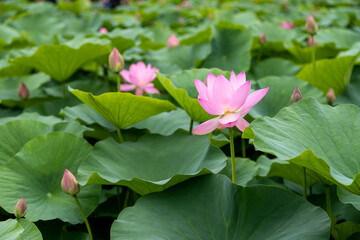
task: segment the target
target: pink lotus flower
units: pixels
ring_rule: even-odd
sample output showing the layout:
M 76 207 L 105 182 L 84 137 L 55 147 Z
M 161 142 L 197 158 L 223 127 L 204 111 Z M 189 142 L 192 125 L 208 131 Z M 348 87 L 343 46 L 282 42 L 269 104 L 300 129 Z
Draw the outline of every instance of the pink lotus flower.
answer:
M 74 175 L 67 169 L 65 169 L 61 182 L 61 185 L 62 189 L 65 193 L 69 195 L 74 196 L 80 192 L 80 187 Z
M 16 204 L 14 210 L 14 214 L 16 218 L 20 218 L 24 217 L 26 213 L 27 207 L 24 197 L 24 196 L 20 198 Z
M 295 26 L 294 25 L 291 21 L 285 21 L 281 23 L 280 26 L 287 29 L 291 29 Z
M 144 92 L 148 94 L 160 94 L 160 92 L 155 88 L 153 83 L 151 83 L 156 77 L 155 73 L 160 71 L 156 68 L 151 66 L 151 64 L 146 65 L 141 61 L 136 64 L 131 64 L 129 70 L 123 70 L 119 73 L 128 84 L 120 84 L 120 91 L 130 91 L 135 90 L 135 95 L 143 95 Z
M 101 27 L 99 31 L 99 33 L 104 34 L 108 33 L 108 31 L 105 27 Z
M 174 47 L 179 46 L 179 41 L 175 36 L 174 34 L 171 34 L 168 40 L 167 44 L 168 48 L 170 48 Z
M 205 83 L 199 80 L 195 79 L 195 84 L 199 93 L 198 97 L 198 101 L 205 111 L 212 115 L 220 115 L 217 117 L 209 120 L 201 124 L 193 130 L 193 134 L 202 135 L 207 134 L 216 129 L 222 129 L 226 127 L 231 127 L 235 126 L 242 132 L 249 124 L 243 117 L 249 112 L 251 108 L 256 104 L 264 97 L 268 90 L 268 88 L 258 90 L 248 95 L 251 87 L 251 82 L 246 80 L 246 76 L 244 72 L 242 72 L 236 76 L 233 71 L 231 73 L 230 82 L 222 75 L 214 76 L 213 74 L 209 73 L 205 81 Z

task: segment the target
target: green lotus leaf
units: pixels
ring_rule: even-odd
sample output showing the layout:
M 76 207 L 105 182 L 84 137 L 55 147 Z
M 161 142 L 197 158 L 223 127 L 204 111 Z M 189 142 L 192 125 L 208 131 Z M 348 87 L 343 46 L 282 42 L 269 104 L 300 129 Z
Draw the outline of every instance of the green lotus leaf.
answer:
M 260 185 L 248 187 L 235 186 L 227 177 L 219 175 L 210 175 L 193 179 L 160 193 L 155 193 L 139 198 L 134 207 L 128 208 L 121 212 L 118 218 L 113 224 L 111 230 L 111 240 L 130 239 L 134 240 L 141 239 L 151 240 L 158 239 L 238 239 L 242 240 L 251 239 L 285 240 L 292 239 L 308 239 L 325 240 L 329 239 L 329 233 L 330 221 L 325 212 L 320 207 L 315 207 L 300 197 L 286 190 L 280 188 Z
M 24 230 L 21 226 L 16 220 L 12 219 L 8 219 L 8 220 L 0 222 L 0 237 L 1 239 L 12 240 L 20 240 L 20 234 L 24 232 Z
M 171 74 L 179 72 L 182 70 L 195 68 L 199 67 L 204 60 L 211 52 L 211 47 L 209 43 L 203 43 L 203 44 L 187 46 L 179 46 L 168 49 L 162 49 L 157 51 L 153 51 L 149 53 L 148 58 L 149 62 L 154 66 L 160 69 L 160 72 L 165 73 L 169 73 Z
M 360 196 L 358 195 L 356 195 L 350 192 L 345 190 L 340 187 L 338 187 L 337 190 L 337 194 L 339 198 L 340 201 L 345 204 L 350 204 L 359 211 L 360 211 Z
M 0 27 L 0 46 L 5 46 L 10 44 L 16 39 L 22 38 L 21 37 L 21 35 L 14 29 L 5 25 L 1 24 Z
M 258 118 L 250 124 L 249 128 L 245 129 L 242 137 L 252 139 L 256 149 L 265 152 L 271 153 L 279 158 L 279 160 L 285 160 L 300 166 L 308 168 L 327 180 L 340 186 L 347 190 L 356 194 L 360 194 L 360 190 L 359 186 L 360 178 L 358 177 L 360 170 L 357 157 L 360 153 L 359 131 L 360 127 L 360 112 L 359 108 L 353 105 L 340 105 L 334 108 L 327 105 L 322 105 L 312 98 L 306 98 L 283 109 L 274 118 L 264 117 Z
M 69 133 L 60 132 L 56 132 L 38 136 L 27 142 L 13 158 L 0 168 L 1 175 L 0 184 L 1 191 L 0 196 L 0 206 L 8 212 L 12 212 L 16 203 L 21 196 L 24 196 L 27 204 L 27 211 L 26 218 L 32 221 L 58 219 L 74 224 L 83 222 L 83 219 L 73 197 L 64 193 L 61 188 L 61 180 L 65 169 L 69 170 L 76 175 L 77 170 L 80 164 L 90 153 L 92 148 L 84 139 Z M 77 195 L 87 216 L 96 208 L 98 203 L 100 194 L 100 186 L 81 187 L 81 192 Z
M 311 47 L 307 47 L 305 48 L 301 46 L 291 46 L 293 47 L 288 47 L 286 50 L 290 53 L 294 62 L 299 63 L 311 63 L 312 61 L 312 53 L 313 49 Z M 323 46 L 316 46 L 315 49 L 315 56 L 316 60 L 328 58 L 334 58 L 338 54 L 339 50 L 332 48 L 327 45 Z
M 347 90 L 342 94 L 340 96 L 336 96 L 336 99 L 335 104 L 339 104 L 348 103 L 354 104 L 360 107 L 360 94 L 359 96 L 360 88 L 360 67 L 356 64 L 352 73 L 350 82 L 347 86 Z
M 52 125 L 64 121 L 54 116 L 42 116 L 35 112 L 24 112 L 16 116 L 13 116 L 0 118 L 0 124 L 3 124 L 11 121 L 18 120 L 28 120 L 26 119 L 38 121 L 43 123 Z
M 163 86 L 169 93 L 187 113 L 194 121 L 202 122 L 211 119 L 210 115 L 202 108 L 197 99 L 198 94 L 195 86 L 194 79 L 198 79 L 204 81 L 209 73 L 212 73 L 216 76 L 220 74 L 226 75 L 226 77 L 229 77 L 229 74 L 219 69 L 214 68 L 212 69 L 198 69 L 186 70 L 180 73 L 171 76 L 171 80 L 163 75 L 158 75 L 158 79 Z
M 75 39 L 66 44 L 54 45 L 41 45 L 32 56 L 15 58 L 13 61 L 36 69 L 49 75 L 56 80 L 60 82 L 64 82 L 77 70 L 86 63 L 109 54 L 111 50 L 108 45 L 108 41 L 104 42 L 104 39 L 96 41 L 92 39 L 79 40 Z
M 262 116 L 273 116 L 280 110 L 284 107 L 291 105 L 290 99 L 295 88 L 295 86 L 299 88 L 303 97 L 311 96 L 320 102 L 325 103 L 327 99 L 324 97 L 322 92 L 310 84 L 302 81 L 295 77 L 281 76 L 283 77 L 275 76 L 270 77 L 266 77 L 256 81 L 256 85 L 252 88 L 259 89 L 269 87 L 268 92 L 262 100 L 252 108 L 249 114 L 255 118 Z
M 168 101 L 143 96 L 139 96 L 128 93 L 112 92 L 102 94 L 98 96 L 95 96 L 90 93 L 69 88 L 69 91 L 82 101 L 93 109 L 115 126 L 115 127 L 120 129 L 125 128 L 134 124 L 151 116 L 159 114 L 159 113 L 176 109 L 176 107 Z
M 42 240 L 43 238 L 41 233 L 37 227 L 34 223 L 24 218 L 19 218 L 21 219 L 17 219 L 17 221 L 21 226 L 24 230 L 21 234 L 20 237 L 21 240 Z
M 316 61 L 316 79 L 314 82 L 314 76 L 312 64 L 305 65 L 302 70 L 298 73 L 296 77 L 302 80 L 310 83 L 319 89 L 326 95 L 329 89 L 332 88 L 334 89 L 336 95 L 340 95 L 342 93 L 347 89 L 347 85 L 350 81 L 352 71 L 356 58 L 351 56 L 341 57 L 333 59 L 328 59 L 320 60 Z
M 278 58 L 269 58 L 265 60 L 260 62 L 254 69 L 256 79 L 257 79 L 269 76 L 293 76 L 297 74 L 300 71 L 301 67 L 297 65 L 290 61 L 284 59 Z
M 246 186 L 246 185 L 256 174 L 259 168 L 256 162 L 248 158 L 235 158 L 236 176 L 236 183 L 237 185 Z M 232 179 L 232 172 L 231 161 L 230 157 L 227 161 L 227 163 L 226 168 L 223 169 L 220 174 L 223 174 L 229 177 L 229 179 Z
M 335 43 L 336 48 L 341 49 L 347 49 L 351 48 L 354 44 L 358 42 L 360 37 L 360 33 L 347 29 L 333 28 L 329 28 L 331 29 L 320 29 L 316 36 L 315 37 L 317 40 L 319 44 L 331 43 Z
M 98 142 L 95 146 L 93 152 L 87 160 L 85 160 L 79 169 L 79 177 L 78 179 L 81 184 L 114 184 L 128 187 L 142 195 L 163 190 L 195 176 L 219 172 L 225 167 L 227 158 L 220 150 L 209 143 L 207 136 L 193 136 L 186 134 L 176 133 L 170 136 L 150 135 L 146 135 L 140 138 L 137 142 L 133 143 L 128 142 L 120 144 L 111 138 Z
M 214 33 L 214 37 L 211 42 L 212 46 L 212 52 L 206 60 L 203 66 L 209 68 L 215 68 L 214 67 L 229 71 L 237 71 L 235 72 L 247 71 L 250 67 L 250 61 L 251 59 L 250 52 L 252 41 L 251 33 L 247 30 L 218 29 Z
M 190 45 L 195 45 L 210 42 L 210 41 L 212 37 L 212 32 L 211 27 L 204 28 L 201 26 L 200 28 L 196 28 L 192 29 L 188 28 L 189 31 L 190 29 L 190 33 L 183 35 L 179 38 L 180 44 L 181 46 Z
M 355 233 L 359 233 L 360 231 L 360 224 L 358 224 L 351 222 L 341 222 L 333 227 L 331 231 L 331 235 L 337 240 L 353 240 L 357 239 L 360 235 L 358 234 L 354 237 L 352 237 Z

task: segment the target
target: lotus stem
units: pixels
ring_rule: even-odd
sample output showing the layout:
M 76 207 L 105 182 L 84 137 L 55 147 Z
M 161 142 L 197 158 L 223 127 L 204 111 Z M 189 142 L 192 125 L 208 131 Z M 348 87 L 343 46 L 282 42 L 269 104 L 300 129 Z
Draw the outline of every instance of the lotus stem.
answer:
M 245 141 L 242 137 L 242 157 L 245 158 L 246 158 L 246 150 L 245 145 Z
M 189 134 L 192 135 L 193 126 L 193 122 L 194 122 L 192 118 L 190 121 Z
M 117 91 L 120 92 L 121 92 L 120 88 L 121 80 L 120 76 L 118 73 L 116 79 L 117 77 Z
M 210 132 L 209 135 L 209 142 L 211 145 L 212 136 L 212 132 Z
M 117 199 L 119 209 L 121 205 L 120 196 L 120 186 L 118 185 L 116 185 Z
M 306 169 L 307 168 L 303 167 L 303 199 L 306 200 L 307 200 L 307 190 L 306 183 L 307 185 L 306 180 Z
M 120 143 L 124 142 L 124 139 L 121 133 L 121 132 L 120 128 L 117 128 L 117 132 L 119 140 Z
M 312 59 L 313 75 L 313 85 L 315 85 L 316 79 L 316 65 L 315 50 L 315 46 L 316 48 L 315 44 L 312 44 Z M 315 42 L 315 38 L 313 35 L 312 38 L 313 43 Z
M 127 188 L 125 194 L 124 202 L 123 205 L 123 209 L 125 209 L 128 205 L 129 198 L 130 194 L 130 190 L 131 189 Z
M 326 199 L 326 210 L 329 217 L 331 218 L 332 214 L 331 216 L 332 213 L 331 212 L 331 196 L 330 187 L 329 185 L 325 185 Z
M 89 235 L 89 239 L 92 240 L 93 240 L 93 238 L 90 226 L 86 216 L 82 207 L 81 206 L 81 205 L 76 195 L 74 196 L 73 196 L 78 207 L 85 222 Z
M 230 147 L 231 155 L 232 174 L 232 181 L 235 185 L 236 183 L 236 175 L 235 160 L 235 156 L 234 141 L 232 128 L 229 128 Z
M 67 97 L 66 96 L 66 84 L 64 83 L 62 83 L 62 88 L 63 98 Z

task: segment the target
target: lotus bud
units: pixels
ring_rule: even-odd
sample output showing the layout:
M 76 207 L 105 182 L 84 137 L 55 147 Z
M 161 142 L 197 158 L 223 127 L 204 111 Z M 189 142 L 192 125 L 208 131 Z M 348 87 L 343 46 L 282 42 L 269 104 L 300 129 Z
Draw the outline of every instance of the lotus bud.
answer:
M 171 34 L 168 40 L 167 46 L 169 47 L 167 48 L 171 48 L 174 47 L 179 46 L 179 41 L 175 36 L 174 34 Z
M 265 33 L 262 33 L 259 38 L 259 40 L 261 44 L 265 44 L 267 41 L 267 37 Z
M 124 60 L 122 56 L 116 48 L 114 48 L 109 56 L 109 67 L 111 71 L 115 72 L 119 72 L 124 69 Z
M 104 34 L 108 33 L 108 31 L 105 27 L 101 27 L 99 31 L 99 33 Z
M 178 23 L 182 25 L 183 25 L 185 21 L 183 17 L 179 17 L 178 19 Z
M 314 37 L 310 35 L 308 39 L 308 45 L 311 46 L 317 46 L 318 44 L 318 43 Z
M 311 35 L 315 35 L 317 33 L 318 29 L 317 23 L 316 22 L 314 18 L 311 14 L 309 14 L 306 20 L 306 31 Z
M 285 21 L 281 23 L 280 26 L 287 29 L 291 29 L 295 26 L 294 25 L 291 21 Z
M 292 95 L 290 99 L 291 103 L 294 103 L 299 101 L 303 98 L 302 97 L 301 93 L 298 87 L 297 86 L 294 90 Z
M 65 169 L 63 177 L 61 181 L 61 186 L 64 192 L 69 195 L 74 196 L 80 192 L 80 187 L 75 177 L 69 170 Z
M 24 196 L 20 198 L 16 204 L 14 210 L 14 214 L 16 218 L 20 218 L 24 217 L 26 213 L 27 207 L 24 197 Z
M 330 88 L 326 96 L 327 102 L 329 105 L 333 105 L 333 102 L 334 104 L 336 98 L 335 93 L 333 89 L 334 88 Z
M 27 99 L 29 96 L 29 92 L 26 86 L 23 82 L 21 82 L 18 89 L 18 95 L 20 98 L 21 99 Z

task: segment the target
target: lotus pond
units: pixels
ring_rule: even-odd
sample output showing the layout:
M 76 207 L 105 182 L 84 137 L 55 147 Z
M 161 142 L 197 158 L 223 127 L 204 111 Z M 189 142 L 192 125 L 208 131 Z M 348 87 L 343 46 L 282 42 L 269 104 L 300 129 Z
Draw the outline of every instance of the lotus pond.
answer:
M 86 239 L 137 240 L 226 239 L 259 240 L 351 240 L 360 239 L 360 4 L 358 0 L 279 0 L 205 1 L 201 0 L 119 1 L 59 0 L 55 3 L 40 1 L 3 0 L 0 6 L 0 240 L 81 240 Z

